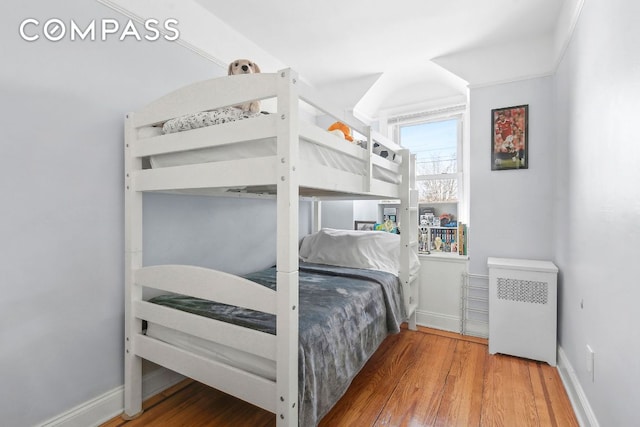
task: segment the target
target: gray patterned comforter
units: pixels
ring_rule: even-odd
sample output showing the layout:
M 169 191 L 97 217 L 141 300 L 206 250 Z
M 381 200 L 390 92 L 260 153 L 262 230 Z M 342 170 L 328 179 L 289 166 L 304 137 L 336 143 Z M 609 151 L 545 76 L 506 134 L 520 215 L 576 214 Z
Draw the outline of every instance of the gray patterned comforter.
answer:
M 315 426 L 342 396 L 355 376 L 389 333 L 400 332 L 400 324 L 405 318 L 400 282 L 394 275 L 385 272 L 305 263 L 300 263 L 299 272 L 299 426 Z M 173 295 L 153 298 L 153 302 L 270 333 L 275 335 L 275 316 L 188 297 Z M 275 290 L 276 267 L 250 274 L 243 277 Z

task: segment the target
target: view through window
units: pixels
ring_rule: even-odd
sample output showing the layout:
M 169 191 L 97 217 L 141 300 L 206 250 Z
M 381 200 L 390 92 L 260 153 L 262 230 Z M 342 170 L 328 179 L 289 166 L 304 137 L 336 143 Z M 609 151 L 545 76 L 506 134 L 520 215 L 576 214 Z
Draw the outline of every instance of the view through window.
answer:
M 419 191 L 419 203 L 440 202 L 457 202 L 459 197 L 459 177 L 461 171 L 458 152 L 461 146 L 460 119 L 456 118 L 412 124 L 399 125 L 401 145 L 416 155 L 416 163 L 417 187 Z

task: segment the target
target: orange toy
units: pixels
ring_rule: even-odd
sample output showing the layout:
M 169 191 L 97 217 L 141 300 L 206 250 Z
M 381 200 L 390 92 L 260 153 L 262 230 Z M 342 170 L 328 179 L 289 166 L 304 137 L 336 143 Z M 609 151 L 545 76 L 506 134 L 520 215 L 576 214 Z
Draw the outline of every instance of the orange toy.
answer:
M 328 131 L 337 134 L 342 133 L 342 136 L 347 140 L 351 142 L 353 142 L 353 138 L 351 135 L 351 130 L 348 126 L 341 122 L 334 122 L 328 129 Z M 339 131 L 340 132 L 335 132 L 335 131 Z

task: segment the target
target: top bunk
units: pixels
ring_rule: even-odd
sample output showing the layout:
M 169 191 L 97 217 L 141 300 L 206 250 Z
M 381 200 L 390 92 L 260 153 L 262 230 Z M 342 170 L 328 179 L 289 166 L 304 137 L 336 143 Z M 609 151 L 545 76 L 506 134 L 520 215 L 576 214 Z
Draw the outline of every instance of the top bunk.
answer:
M 347 119 L 317 92 L 299 79 L 294 71 L 287 69 L 276 72 L 227 76 L 194 83 L 163 96 L 138 111 L 128 114 L 125 121 L 125 165 L 128 185 L 135 191 L 237 196 L 249 195 L 268 196 L 282 191 L 284 182 L 291 194 L 322 199 L 340 198 L 359 199 L 400 199 L 410 186 L 411 169 L 409 152 L 355 119 Z M 343 123 L 354 137 L 352 143 L 339 131 L 329 131 L 327 127 L 316 124 L 317 114 L 326 116 L 322 121 Z M 254 114 L 235 107 L 257 100 L 267 107 Z

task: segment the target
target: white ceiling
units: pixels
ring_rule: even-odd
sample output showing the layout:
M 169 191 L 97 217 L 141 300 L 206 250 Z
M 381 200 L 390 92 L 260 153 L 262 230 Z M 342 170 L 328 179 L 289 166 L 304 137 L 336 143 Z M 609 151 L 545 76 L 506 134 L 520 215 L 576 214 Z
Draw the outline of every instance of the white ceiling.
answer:
M 466 96 L 466 88 L 552 73 L 564 40 L 557 41 L 568 32 L 558 27 L 572 24 L 564 16 L 577 0 L 402 0 L 395 2 L 384 0 L 325 0 L 321 1 L 289 0 L 187 0 L 179 1 L 123 0 L 115 1 L 125 8 L 144 3 L 144 12 L 133 12 L 140 16 L 158 16 L 161 6 L 167 16 L 180 16 L 181 37 L 222 64 L 240 57 L 249 57 L 260 64 L 263 72 L 274 72 L 281 66 L 292 67 L 308 82 L 340 102 L 341 109 L 357 109 L 361 116 L 371 118 L 411 106 L 432 103 Z

